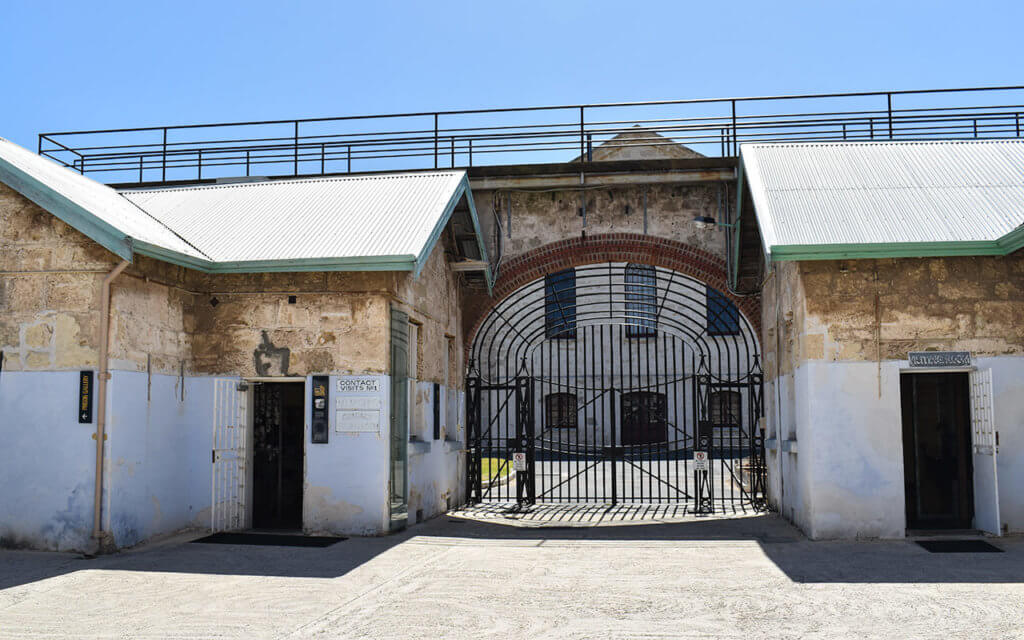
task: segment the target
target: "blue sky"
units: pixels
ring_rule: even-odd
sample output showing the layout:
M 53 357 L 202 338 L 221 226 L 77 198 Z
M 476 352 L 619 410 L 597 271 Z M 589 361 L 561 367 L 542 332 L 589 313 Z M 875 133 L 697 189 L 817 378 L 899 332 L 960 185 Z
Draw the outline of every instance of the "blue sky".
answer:
M 1024 84 L 1020 31 L 1024 10 L 1021 2 L 823 2 L 492 2 L 186 2 L 50 2 L 7 0 L 2 7 L 0 135 L 33 149 L 40 131 L 361 114 L 366 113 L 588 102 L 986 85 Z

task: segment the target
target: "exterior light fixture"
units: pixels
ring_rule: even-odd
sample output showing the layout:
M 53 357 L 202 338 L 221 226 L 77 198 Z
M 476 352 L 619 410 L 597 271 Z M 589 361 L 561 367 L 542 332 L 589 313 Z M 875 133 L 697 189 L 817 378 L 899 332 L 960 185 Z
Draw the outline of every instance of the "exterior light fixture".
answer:
M 735 224 L 720 223 L 713 217 L 702 215 L 696 215 L 693 220 L 695 226 L 699 229 L 707 229 L 715 227 L 733 228 Z

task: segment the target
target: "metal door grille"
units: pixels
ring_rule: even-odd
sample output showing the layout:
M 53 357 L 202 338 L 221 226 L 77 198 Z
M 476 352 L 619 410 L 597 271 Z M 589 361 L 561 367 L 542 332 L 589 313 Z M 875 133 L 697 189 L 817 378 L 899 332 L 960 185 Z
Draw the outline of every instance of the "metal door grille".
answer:
M 240 381 L 236 379 L 216 379 L 214 383 L 214 414 L 212 440 L 213 448 L 211 457 L 212 463 L 211 531 L 224 531 L 244 528 L 246 511 L 245 496 L 247 449 L 246 423 L 247 396 L 240 388 Z
M 474 341 L 466 390 L 470 450 L 467 483 L 470 502 L 507 502 L 523 505 L 537 502 L 638 503 L 689 503 L 698 513 L 764 508 L 766 481 L 760 418 L 762 414 L 762 380 L 757 339 L 749 323 L 732 305 L 723 306 L 704 283 L 672 270 L 615 262 L 574 268 L 571 278 L 564 272 L 530 283 L 501 302 L 486 318 Z M 695 469 L 694 454 L 706 451 L 709 461 L 706 472 Z M 518 469 L 513 461 L 516 453 L 526 454 Z M 566 281 L 574 283 L 572 296 L 564 289 Z

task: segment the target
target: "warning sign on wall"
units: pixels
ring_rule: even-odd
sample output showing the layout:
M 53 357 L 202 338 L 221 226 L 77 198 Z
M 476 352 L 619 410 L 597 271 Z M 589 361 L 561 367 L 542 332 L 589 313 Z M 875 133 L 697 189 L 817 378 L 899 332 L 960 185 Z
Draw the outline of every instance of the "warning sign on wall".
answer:
M 694 469 L 697 471 L 709 471 L 709 466 L 708 453 L 705 451 L 694 451 Z

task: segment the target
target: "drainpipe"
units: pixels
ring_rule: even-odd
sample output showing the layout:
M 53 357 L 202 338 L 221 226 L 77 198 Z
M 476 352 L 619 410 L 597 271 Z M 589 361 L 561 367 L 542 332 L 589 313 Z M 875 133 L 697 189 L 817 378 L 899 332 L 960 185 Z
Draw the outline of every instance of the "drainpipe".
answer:
M 99 371 L 97 387 L 97 409 L 95 482 L 93 538 L 98 542 L 100 552 L 105 549 L 107 533 L 102 530 L 102 502 L 105 430 L 107 382 L 110 376 L 108 365 L 110 310 L 110 287 L 112 282 L 131 262 L 123 260 L 102 280 L 101 295 L 99 361 Z

